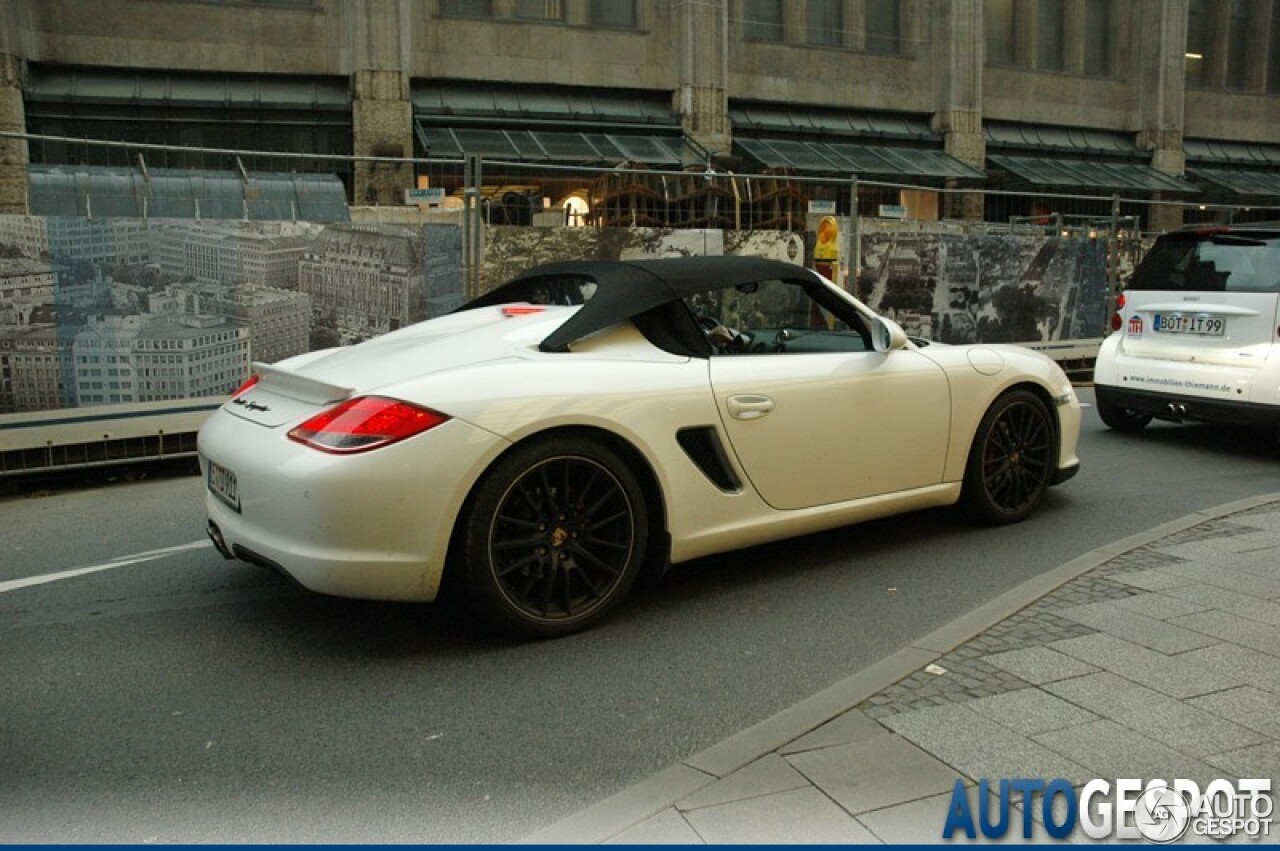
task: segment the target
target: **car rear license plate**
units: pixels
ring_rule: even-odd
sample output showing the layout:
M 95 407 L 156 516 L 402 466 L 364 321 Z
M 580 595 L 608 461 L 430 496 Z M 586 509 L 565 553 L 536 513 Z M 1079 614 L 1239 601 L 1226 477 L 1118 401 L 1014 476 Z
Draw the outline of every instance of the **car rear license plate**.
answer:
M 1161 333 L 1174 333 L 1210 336 L 1223 336 L 1225 332 L 1225 320 L 1221 317 L 1204 314 L 1184 314 L 1178 313 L 1162 314 L 1156 313 L 1154 317 L 1154 330 Z
M 210 460 L 207 467 L 207 484 L 209 491 L 219 498 L 235 511 L 240 512 L 240 506 L 237 477 L 235 472 L 220 465 Z

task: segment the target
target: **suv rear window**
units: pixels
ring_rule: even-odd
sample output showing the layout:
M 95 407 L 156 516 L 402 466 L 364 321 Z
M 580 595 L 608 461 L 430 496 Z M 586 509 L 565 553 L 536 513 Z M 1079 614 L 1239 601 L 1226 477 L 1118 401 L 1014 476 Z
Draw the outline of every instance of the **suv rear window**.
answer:
M 1136 269 L 1126 289 L 1133 290 L 1162 290 L 1192 292 L 1245 292 L 1280 293 L 1280 232 L 1234 232 L 1182 232 L 1160 236 Z

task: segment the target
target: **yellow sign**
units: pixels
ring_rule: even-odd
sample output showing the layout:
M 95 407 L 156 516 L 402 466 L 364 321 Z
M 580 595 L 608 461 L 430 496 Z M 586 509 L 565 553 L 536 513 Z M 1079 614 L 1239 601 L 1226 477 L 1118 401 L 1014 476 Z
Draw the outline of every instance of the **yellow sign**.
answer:
M 839 256 L 839 229 L 837 221 L 834 216 L 824 216 L 820 221 L 817 233 L 817 239 L 814 251 L 814 260 L 836 260 Z

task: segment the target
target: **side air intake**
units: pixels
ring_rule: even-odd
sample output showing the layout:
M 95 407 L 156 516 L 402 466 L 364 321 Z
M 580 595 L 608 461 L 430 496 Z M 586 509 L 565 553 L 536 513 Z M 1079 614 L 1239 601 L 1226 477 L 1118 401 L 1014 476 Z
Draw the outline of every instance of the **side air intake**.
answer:
M 729 461 L 715 426 L 698 426 L 679 430 L 676 435 L 678 443 L 693 463 L 720 490 L 731 493 L 741 491 L 742 485 Z

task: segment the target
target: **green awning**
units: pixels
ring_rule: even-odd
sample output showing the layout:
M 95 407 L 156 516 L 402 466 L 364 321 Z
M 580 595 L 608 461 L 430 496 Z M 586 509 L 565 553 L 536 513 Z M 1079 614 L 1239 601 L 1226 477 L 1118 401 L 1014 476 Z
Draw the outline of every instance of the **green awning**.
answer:
M 1205 164 L 1213 166 L 1229 165 L 1280 169 L 1280 146 L 1251 143 L 1194 139 L 1184 139 L 1184 149 L 1189 167 Z
M 1008 171 L 1022 180 L 1035 186 L 1076 189 L 1136 190 L 1146 192 L 1162 191 L 1166 192 L 1195 193 L 1199 191 L 1193 184 L 1144 164 L 1134 163 L 1123 163 L 1056 158 L 990 155 L 987 163 Z
M 1238 195 L 1253 196 L 1280 196 L 1280 170 L 1272 171 L 1264 171 L 1190 166 L 1188 171 L 1195 176 Z
M 616 165 L 625 161 L 657 165 L 681 166 L 685 142 L 679 134 L 636 134 L 531 130 L 511 130 L 492 128 L 430 126 L 416 120 L 415 128 L 426 155 L 432 158 L 457 159 L 470 154 L 492 159 L 526 162 L 553 162 L 592 165 Z
M 661 97 L 645 92 L 578 87 L 531 87 L 451 83 L 431 83 L 414 86 L 411 96 L 416 119 L 442 126 L 492 126 L 524 128 L 589 124 L 602 129 L 629 127 L 680 129 L 681 119 L 671 109 L 669 96 Z
M 935 150 L 844 142 L 826 142 L 771 139 L 736 139 L 735 145 L 765 168 L 790 168 L 798 171 L 828 174 L 871 176 L 895 176 L 967 179 L 984 179 L 985 173 L 941 151 Z
M 324 174 L 241 172 L 201 170 L 117 168 L 93 166 L 29 164 L 29 208 L 32 215 L 54 217 L 127 218 L 180 218 L 309 221 L 319 223 L 345 222 L 350 220 L 345 188 L 336 176 Z
M 255 74 L 209 74 L 93 68 L 50 67 L 34 63 L 30 67 L 23 96 L 32 103 L 191 107 L 206 107 L 324 111 L 349 111 L 351 102 L 350 87 L 345 77 L 313 77 Z
M 1079 128 L 986 121 L 982 127 L 989 151 L 998 152 L 1013 149 L 1034 150 L 1041 153 L 1047 150 L 1074 152 L 1078 154 L 1093 153 L 1128 155 L 1136 153 L 1132 134 L 1088 128 Z
M 736 103 L 729 106 L 729 117 L 736 132 L 749 131 L 757 134 L 842 136 L 851 140 L 882 139 L 940 142 L 942 137 L 931 129 L 927 118 L 871 113 L 795 109 L 769 104 L 748 104 Z

